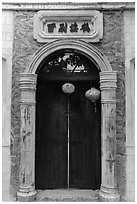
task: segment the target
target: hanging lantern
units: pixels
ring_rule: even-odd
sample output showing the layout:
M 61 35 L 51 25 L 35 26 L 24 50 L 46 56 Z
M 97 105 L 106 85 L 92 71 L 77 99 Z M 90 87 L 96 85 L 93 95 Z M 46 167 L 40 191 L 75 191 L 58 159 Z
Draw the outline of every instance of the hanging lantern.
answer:
M 65 83 L 62 87 L 62 91 L 65 93 L 70 94 L 74 92 L 75 90 L 75 88 L 73 84 L 69 83 Z
M 90 90 L 86 91 L 85 95 L 86 97 L 87 98 L 93 102 L 94 102 L 100 98 L 100 91 L 95 88 L 91 88 Z

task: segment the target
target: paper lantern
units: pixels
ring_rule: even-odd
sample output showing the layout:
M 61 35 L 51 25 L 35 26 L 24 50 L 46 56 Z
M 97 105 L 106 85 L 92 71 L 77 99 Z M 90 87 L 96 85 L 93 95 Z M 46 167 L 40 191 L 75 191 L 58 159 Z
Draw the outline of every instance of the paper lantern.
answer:
M 69 83 L 65 83 L 62 87 L 62 91 L 65 93 L 70 94 L 74 92 L 75 90 L 75 88 L 73 84 Z
M 86 97 L 87 98 L 93 102 L 94 102 L 100 98 L 100 91 L 95 88 L 91 88 L 90 90 L 86 91 L 85 95 Z

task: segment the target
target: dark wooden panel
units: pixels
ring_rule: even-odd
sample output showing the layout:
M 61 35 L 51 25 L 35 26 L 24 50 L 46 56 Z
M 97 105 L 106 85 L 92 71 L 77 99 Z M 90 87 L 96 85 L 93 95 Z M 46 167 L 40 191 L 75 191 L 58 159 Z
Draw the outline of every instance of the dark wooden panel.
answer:
M 67 163 L 67 127 L 67 95 L 62 92 L 62 86 L 65 82 L 55 82 L 45 82 L 42 84 L 38 83 L 37 91 L 36 128 L 36 189 L 46 189 L 63 188 L 67 188 L 67 172 L 68 168 Z M 95 189 L 99 188 L 100 184 L 100 170 L 101 172 L 100 163 L 100 101 L 97 102 L 96 107 L 96 113 L 95 110 L 94 104 L 89 101 L 85 98 L 85 93 L 90 87 L 95 85 L 94 82 L 89 81 L 81 82 L 76 82 L 72 82 L 75 86 L 75 92 L 70 95 L 69 104 L 70 102 L 70 125 L 69 129 L 70 133 L 70 178 L 69 182 L 70 184 L 70 188 Z
M 66 109 L 66 95 L 62 91 L 61 86 L 62 88 L 62 82 L 48 82 L 43 85 L 37 85 L 37 96 L 36 101 L 37 99 L 36 112 L 36 167 L 36 189 L 42 189 L 63 188 L 67 188 L 67 118 L 64 113 Z
M 70 110 L 71 114 L 70 119 L 70 188 L 94 189 L 98 189 L 100 186 L 100 139 L 101 141 L 100 132 L 100 101 L 97 102 L 96 107 L 96 113 L 95 110 L 94 104 L 89 101 L 85 98 L 85 93 L 91 86 L 91 82 L 75 82 L 75 92 L 70 97 Z

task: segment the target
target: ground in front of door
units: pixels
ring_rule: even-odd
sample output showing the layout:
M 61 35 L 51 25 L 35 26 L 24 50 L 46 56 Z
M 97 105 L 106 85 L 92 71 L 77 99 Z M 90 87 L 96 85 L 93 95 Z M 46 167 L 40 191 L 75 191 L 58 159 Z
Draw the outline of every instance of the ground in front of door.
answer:
M 98 196 L 99 190 L 87 190 L 71 189 L 59 189 L 55 190 L 40 190 L 37 192 L 36 201 L 37 202 L 41 202 L 47 201 L 51 202 L 52 201 L 72 201 L 81 202 L 85 201 L 94 202 L 99 202 Z

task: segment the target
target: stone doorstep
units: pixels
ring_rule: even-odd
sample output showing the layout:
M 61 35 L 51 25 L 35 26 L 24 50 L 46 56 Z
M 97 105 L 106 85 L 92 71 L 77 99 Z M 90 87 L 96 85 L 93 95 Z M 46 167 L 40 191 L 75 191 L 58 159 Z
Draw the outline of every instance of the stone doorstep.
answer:
M 72 189 L 57 189 L 55 190 L 38 190 L 37 193 L 36 198 L 36 202 L 43 201 L 82 201 L 99 202 L 99 200 L 98 196 L 99 190 L 88 190 Z

